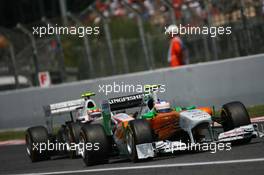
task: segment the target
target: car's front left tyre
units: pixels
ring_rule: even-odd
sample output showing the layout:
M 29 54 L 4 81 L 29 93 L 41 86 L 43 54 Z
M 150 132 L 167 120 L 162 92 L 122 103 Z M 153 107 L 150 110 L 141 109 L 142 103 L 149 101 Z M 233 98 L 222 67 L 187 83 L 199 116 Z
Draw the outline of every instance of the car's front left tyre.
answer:
M 148 121 L 140 119 L 141 120 L 133 120 L 129 122 L 126 132 L 125 137 L 126 142 L 127 152 L 129 158 L 132 162 L 136 162 L 139 161 L 137 152 L 136 147 L 136 145 L 141 144 L 148 143 L 152 143 L 153 141 L 153 136 L 151 127 Z

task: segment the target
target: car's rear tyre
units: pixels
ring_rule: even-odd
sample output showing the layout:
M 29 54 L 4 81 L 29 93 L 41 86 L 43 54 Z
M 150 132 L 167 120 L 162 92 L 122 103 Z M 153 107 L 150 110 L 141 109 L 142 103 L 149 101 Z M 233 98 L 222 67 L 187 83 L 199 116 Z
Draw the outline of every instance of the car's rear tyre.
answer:
M 222 124 L 224 131 L 228 131 L 240 126 L 247 125 L 251 124 L 250 118 L 248 113 L 244 105 L 240 102 L 231 102 L 224 105 L 223 105 L 221 113 L 221 118 Z
M 130 120 L 126 133 L 126 143 L 128 156 L 131 161 L 136 162 L 138 161 L 138 157 L 136 149 L 136 145 L 138 144 L 151 143 L 153 142 L 153 137 L 152 130 L 149 123 L 145 120 L 132 120 L 131 122 Z
M 68 126 L 69 130 L 74 142 L 77 143 L 79 142 L 80 133 L 81 129 L 81 127 L 79 123 L 72 123 L 68 124 Z
M 46 148 L 48 147 L 47 142 L 48 144 L 48 133 L 46 128 L 42 126 L 34 126 L 36 127 L 32 127 L 26 130 L 26 132 L 25 136 L 27 153 L 30 158 L 32 162 L 35 162 L 49 159 L 50 157 L 47 149 L 41 152 L 40 153 L 39 147 L 40 149 L 40 144 L 46 144 Z
M 70 143 L 78 144 L 79 142 L 79 140 L 81 128 L 80 124 L 76 123 L 69 123 L 67 126 L 67 131 L 69 142 L 67 143 L 72 144 Z M 69 150 L 69 157 L 73 159 L 78 157 L 76 150 Z
M 84 144 L 84 148 L 82 154 L 83 160 L 87 167 L 88 166 L 96 164 L 108 162 L 110 146 L 107 136 L 103 127 L 99 124 L 87 124 L 82 126 L 80 134 L 80 144 Z M 91 149 L 85 149 L 87 148 L 87 144 L 91 145 L 93 146 L 89 148 Z
M 68 138 L 66 137 L 68 137 L 67 134 L 67 130 L 65 125 L 62 125 L 58 131 L 57 135 L 57 139 L 59 143 L 66 143 Z
M 64 125 L 62 125 L 57 134 L 57 141 L 60 143 L 64 143 L 62 144 L 69 143 L 69 136 L 67 127 Z M 68 154 L 69 152 L 69 151 L 65 149 L 66 150 L 61 150 L 59 151 L 63 154 Z

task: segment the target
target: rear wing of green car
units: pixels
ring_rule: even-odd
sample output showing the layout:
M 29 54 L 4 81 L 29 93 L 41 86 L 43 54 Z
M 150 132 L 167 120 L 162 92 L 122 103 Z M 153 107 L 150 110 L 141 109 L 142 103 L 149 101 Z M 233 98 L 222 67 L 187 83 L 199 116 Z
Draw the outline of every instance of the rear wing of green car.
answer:
M 103 118 L 104 128 L 107 135 L 110 136 L 114 133 L 112 133 L 111 118 L 111 113 L 114 111 L 116 111 L 130 108 L 137 107 L 144 105 L 143 99 L 144 97 L 144 93 L 139 93 L 141 94 L 136 94 L 132 95 L 119 97 L 113 98 L 106 100 L 102 101 L 101 106 Z
M 111 111 L 121 110 L 124 109 L 141 106 L 144 105 L 144 98 L 148 96 L 151 96 L 156 98 L 156 94 L 161 85 L 145 85 L 144 88 L 144 92 L 136 94 L 125 96 L 118 97 L 114 98 L 112 98 L 108 100 L 110 105 Z
M 110 106 L 111 111 L 115 111 L 130 108 L 137 107 L 143 105 L 143 102 L 144 94 L 142 93 L 138 94 L 136 94 L 127 96 L 123 96 L 109 99 L 108 102 Z

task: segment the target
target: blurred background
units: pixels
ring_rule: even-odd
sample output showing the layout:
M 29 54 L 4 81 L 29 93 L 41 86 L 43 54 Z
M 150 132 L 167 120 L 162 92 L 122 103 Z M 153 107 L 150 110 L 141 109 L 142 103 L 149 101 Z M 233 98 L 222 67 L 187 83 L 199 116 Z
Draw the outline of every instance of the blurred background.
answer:
M 232 26 L 232 35 L 219 35 L 213 38 L 208 35 L 186 35 L 182 37 L 189 54 L 190 64 L 231 58 L 256 54 L 264 52 L 264 0 L 123 0 L 4 0 L 0 0 L 0 90 L 7 90 L 35 86 L 39 86 L 39 72 L 49 72 L 51 83 L 56 84 L 81 80 L 155 69 L 169 66 L 167 59 L 169 41 L 165 34 L 164 27 L 172 24 L 196 26 Z M 48 24 L 62 26 L 100 26 L 100 35 L 91 35 L 81 38 L 76 35 L 46 35 L 40 38 L 32 35 L 32 27 L 46 26 Z

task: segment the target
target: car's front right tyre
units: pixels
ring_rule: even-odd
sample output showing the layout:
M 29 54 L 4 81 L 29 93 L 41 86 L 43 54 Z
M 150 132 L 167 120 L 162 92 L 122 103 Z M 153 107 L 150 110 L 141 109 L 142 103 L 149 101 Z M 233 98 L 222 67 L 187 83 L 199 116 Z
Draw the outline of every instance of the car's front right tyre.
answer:
M 221 116 L 222 124 L 224 131 L 228 131 L 234 129 L 238 127 L 247 125 L 251 124 L 250 117 L 246 108 L 243 103 L 237 101 L 235 102 L 231 102 L 224 105 L 223 106 L 221 112 Z M 234 143 L 241 144 L 248 143 L 251 141 L 252 137 L 250 137 L 240 140 L 232 142 Z

